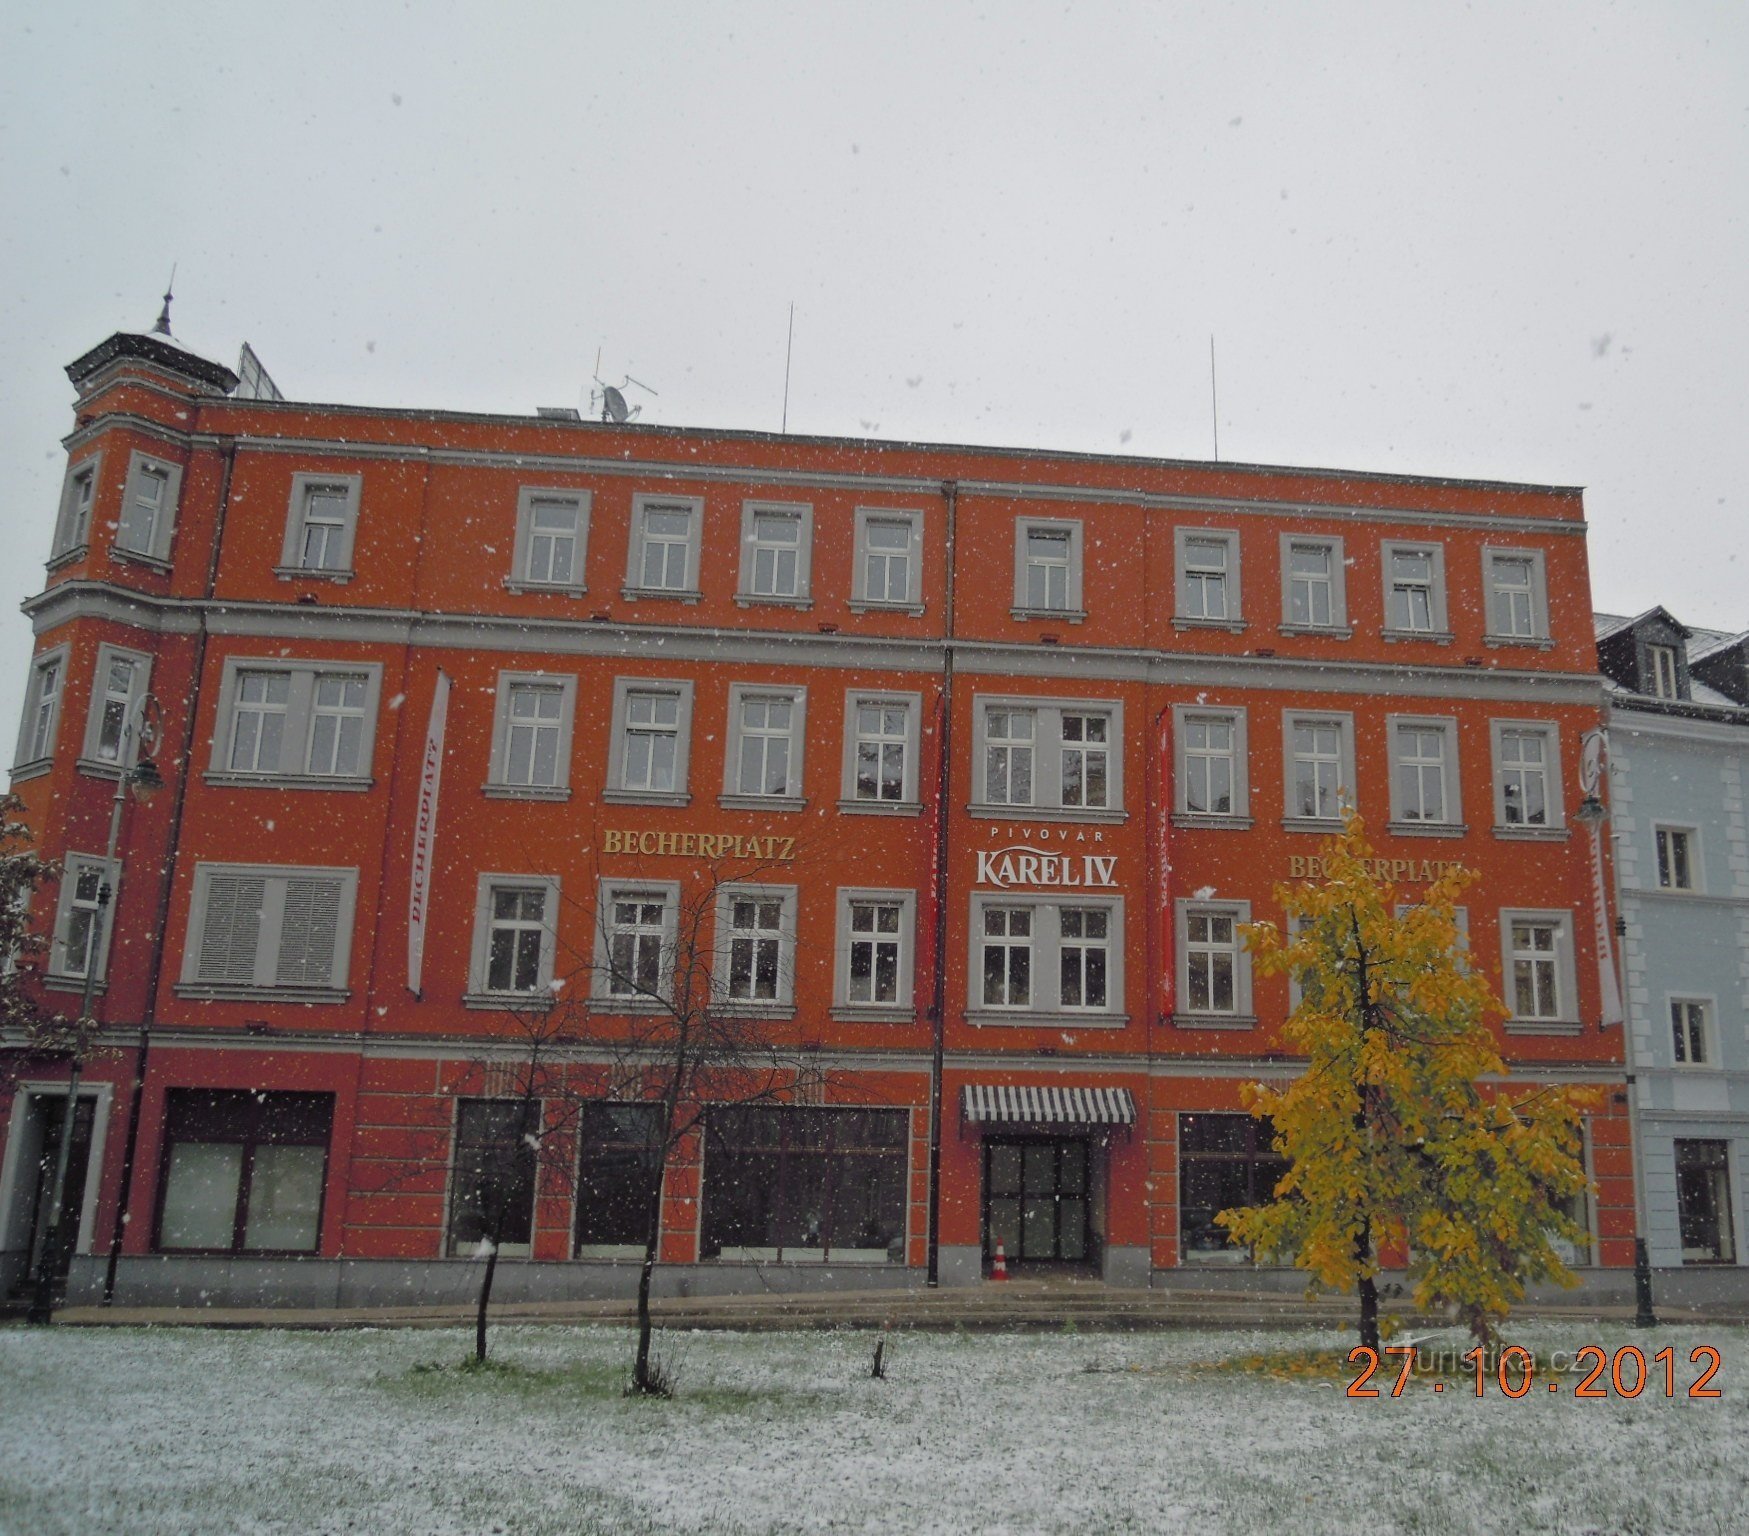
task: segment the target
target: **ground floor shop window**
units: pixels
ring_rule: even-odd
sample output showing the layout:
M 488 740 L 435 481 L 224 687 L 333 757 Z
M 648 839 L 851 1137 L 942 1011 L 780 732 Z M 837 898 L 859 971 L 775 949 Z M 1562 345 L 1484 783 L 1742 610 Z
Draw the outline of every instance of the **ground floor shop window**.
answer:
M 1735 1263 L 1736 1258 L 1729 1170 L 1729 1143 L 1723 1140 L 1676 1140 L 1674 1144 L 1682 1263 Z
M 1272 1149 L 1273 1123 L 1244 1114 L 1202 1113 L 1180 1116 L 1180 1227 L 1182 1256 L 1185 1262 L 1248 1263 L 1259 1257 L 1246 1247 L 1234 1244 L 1215 1218 L 1220 1211 L 1268 1202 L 1288 1163 Z
M 333 1095 L 241 1091 L 171 1090 L 166 1101 L 165 1143 L 156 1247 L 162 1251 L 223 1252 L 313 1252 L 318 1248 L 327 1153 L 333 1114 Z
M 711 1111 L 706 1122 L 702 1231 L 704 1256 L 724 1259 L 865 1262 L 903 1262 L 909 1115 L 904 1110 L 731 1107 Z
M 488 1240 L 504 1255 L 527 1256 L 531 1245 L 540 1115 L 539 1102 L 520 1099 L 462 1099 L 458 1101 L 449 1231 L 450 1255 L 472 1255 Z
M 576 1212 L 576 1244 L 579 1255 L 594 1257 L 642 1257 L 654 1215 L 662 1167 L 661 1109 L 659 1105 L 602 1103 L 587 1105 L 579 1121 L 580 1157 Z

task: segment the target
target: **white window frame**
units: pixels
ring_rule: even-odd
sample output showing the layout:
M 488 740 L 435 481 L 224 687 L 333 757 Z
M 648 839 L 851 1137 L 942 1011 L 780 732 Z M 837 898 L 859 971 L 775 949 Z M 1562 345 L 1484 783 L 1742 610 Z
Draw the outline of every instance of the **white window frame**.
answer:
M 274 572 L 283 579 L 326 579 L 345 582 L 354 576 L 354 551 L 361 498 L 362 476 L 355 473 L 299 473 L 293 475 L 285 536 L 280 564 Z M 339 524 L 337 563 L 315 566 L 302 565 L 304 536 L 311 493 L 334 488 L 342 493 L 344 503 Z
M 558 876 L 499 873 L 481 873 L 477 878 L 473 933 L 467 993 L 464 1002 L 471 1007 L 543 1007 L 557 995 L 553 987 L 561 890 Z M 536 985 L 530 989 L 493 989 L 490 985 L 490 958 L 493 918 L 492 895 L 499 889 L 540 890 L 543 900 L 540 924 L 542 936 Z
M 1581 1030 L 1574 952 L 1574 928 L 1570 910 L 1507 908 L 1499 912 L 1499 935 L 1502 963 L 1501 997 L 1507 1012 L 1505 1028 L 1512 1032 L 1574 1034 Z M 1539 955 L 1548 954 L 1552 965 L 1555 993 L 1553 1012 L 1521 1017 L 1512 1010 L 1516 999 L 1516 962 L 1521 956 L 1515 948 L 1512 929 L 1515 923 L 1547 925 L 1555 929 L 1552 951 L 1525 951 L 1523 957 L 1535 962 Z
M 1701 843 L 1698 828 L 1691 824 L 1655 822 L 1653 826 L 1653 853 L 1652 872 L 1655 883 L 1653 889 L 1658 892 L 1685 895 L 1703 894 L 1706 888 L 1701 853 Z M 1688 879 L 1687 884 L 1665 883 L 1663 875 L 1666 868 L 1675 876 L 1674 846 L 1673 840 L 1678 837 L 1684 839 Z
M 50 567 L 76 558 L 89 548 L 91 522 L 101 481 L 102 451 L 98 450 L 68 465 L 56 519 Z
M 1283 766 L 1283 825 L 1292 829 L 1310 830 L 1326 834 L 1341 823 L 1343 808 L 1357 804 L 1354 716 L 1346 712 L 1289 709 L 1282 712 Z M 1336 765 L 1337 779 L 1334 814 L 1327 816 L 1312 816 L 1301 813 L 1296 798 L 1298 757 L 1295 738 L 1297 729 L 1301 726 L 1336 730 L 1338 738 Z
M 99 986 L 107 982 L 107 966 L 119 897 L 120 863 L 97 855 L 69 852 L 63 857 L 46 976 L 83 984 L 86 972 L 82 969 L 74 970 L 68 964 L 69 941 L 74 913 L 78 910 L 93 911 L 101 916 L 102 925 L 98 938 L 95 972 Z M 107 901 L 95 890 L 89 903 L 79 900 L 78 889 L 80 875 L 95 874 L 100 888 L 107 887 L 109 893 Z
M 807 688 L 788 684 L 771 685 L 736 683 L 729 686 L 724 781 L 720 805 L 731 809 L 800 810 L 806 804 L 803 795 Z M 746 790 L 739 781 L 742 746 L 747 727 L 744 718 L 744 705 L 755 700 L 779 700 L 789 703 L 791 710 L 788 732 L 758 731 L 773 740 L 787 734 L 786 781 L 783 792 L 771 793 Z
M 835 948 L 833 1017 L 844 1021 L 907 1022 L 914 1020 L 916 891 L 912 890 L 856 887 L 838 887 L 836 894 Z M 858 1001 L 851 998 L 851 953 L 853 945 L 864 940 L 851 928 L 853 909 L 860 905 L 896 906 L 899 910 L 898 933 L 892 936 L 896 944 L 896 997 L 890 1001 Z
M 111 552 L 114 557 L 168 568 L 178 509 L 183 471 L 181 466 L 166 458 L 136 451 L 131 454 L 120 511 L 117 517 Z M 160 489 L 151 527 L 144 541 L 125 537 L 138 531 L 133 526 L 133 516 L 142 487 L 150 480 L 158 481 Z
M 679 917 L 680 887 L 676 881 L 612 878 L 599 881 L 591 997 L 600 1011 L 634 1013 L 663 1011 L 673 994 Z M 637 991 L 615 992 L 610 946 L 614 934 L 613 903 L 628 900 L 646 904 L 658 899 L 662 907 L 659 963 L 659 989 L 654 997 Z
M 793 1016 L 797 945 L 798 888 L 793 885 L 739 882 L 721 884 L 714 893 L 714 939 L 711 993 L 714 1005 L 729 1012 L 783 1018 Z M 737 901 L 776 902 L 780 909 L 776 939 L 778 950 L 775 998 L 738 998 L 731 995 L 734 949 L 739 932 L 731 926 L 733 904 Z M 767 936 L 774 930 L 756 929 L 756 933 Z
M 683 805 L 690 802 L 689 774 L 694 695 L 694 683 L 684 680 L 621 676 L 615 678 L 610 726 L 610 745 L 603 799 L 616 804 Z M 675 737 L 674 789 L 664 790 L 627 784 L 625 773 L 628 736 L 629 697 L 634 694 L 669 695 L 676 701 L 678 722 Z
M 1490 720 L 1490 735 L 1495 833 L 1509 837 L 1560 837 L 1566 830 L 1562 785 L 1563 778 L 1559 728 L 1556 723 L 1513 719 Z M 1545 805 L 1545 819 L 1543 823 L 1509 822 L 1508 817 L 1506 739 L 1509 735 L 1532 736 L 1542 738 L 1544 750 L 1543 772 Z
M 265 786 L 362 791 L 371 787 L 381 683 L 382 666 L 376 662 L 318 661 L 269 657 L 230 656 L 224 660 L 207 782 L 239 787 Z M 366 682 L 358 771 L 346 775 L 309 772 L 318 677 L 338 675 L 357 677 Z M 230 767 L 241 679 L 243 673 L 279 673 L 288 677 L 288 699 L 277 767 L 266 770 L 241 770 Z
M 1174 902 L 1175 957 L 1174 1025 L 1178 1027 L 1248 1029 L 1256 1026 L 1251 957 L 1242 935 L 1242 926 L 1251 921 L 1251 904 L 1247 901 L 1188 899 Z M 1192 916 L 1227 917 L 1233 922 L 1233 1009 L 1226 1010 L 1190 1008 L 1191 939 L 1190 934 Z M 1212 946 L 1200 952 L 1214 952 Z
M 495 798 L 565 800 L 570 797 L 570 766 L 577 680 L 576 675 L 555 673 L 499 671 L 496 690 L 490 774 L 483 792 Z M 550 785 L 513 782 L 508 778 L 511 730 L 517 723 L 512 719 L 511 706 L 516 689 L 531 688 L 555 691 L 559 699 L 558 738 L 556 760 L 556 782 Z
M 848 813 L 914 816 L 922 812 L 918 788 L 922 699 L 919 693 L 898 693 L 851 689 L 845 696 L 844 741 L 839 811 Z M 864 707 L 903 711 L 905 719 L 904 733 L 900 743 L 902 752 L 901 793 L 899 800 L 860 797 L 858 771 L 861 741 L 859 712 Z M 870 740 L 890 743 L 894 738 L 880 736 Z
M 853 513 L 854 553 L 850 607 L 852 612 L 889 611 L 920 615 L 925 607 L 922 591 L 922 566 L 924 515 L 921 509 L 877 506 L 858 506 Z M 907 592 L 904 598 L 871 595 L 868 580 L 869 547 L 868 536 L 870 525 L 876 523 L 904 524 L 909 532 L 907 559 Z
M 1282 533 L 1279 539 L 1282 597 L 1280 630 L 1289 634 L 1319 634 L 1347 636 L 1352 633 L 1348 620 L 1346 597 L 1346 570 L 1343 538 L 1335 535 Z M 1298 547 L 1323 549 L 1329 561 L 1329 583 L 1331 614 L 1328 624 L 1296 620 L 1293 616 L 1293 599 L 1296 582 L 1292 566 L 1293 551 Z
M 1391 816 L 1388 829 L 1395 835 L 1461 835 L 1467 830 L 1463 822 L 1458 723 L 1454 717 L 1388 715 L 1387 720 L 1388 764 Z M 1406 814 L 1408 807 L 1400 782 L 1399 769 L 1402 764 L 1399 733 L 1406 730 L 1436 731 L 1442 739 L 1442 791 L 1445 816 L 1439 820 L 1409 818 Z
M 1239 531 L 1209 528 L 1179 527 L 1174 530 L 1175 574 L 1175 627 L 1213 627 L 1238 632 L 1245 628 L 1242 595 L 1241 544 Z M 1225 611 L 1217 616 L 1206 612 L 1206 584 L 1193 584 L 1191 577 L 1190 552 L 1192 543 L 1219 544 L 1225 549 L 1221 584 Z M 1193 605 L 1191 600 L 1194 589 L 1200 599 Z
M 593 493 L 583 489 L 541 486 L 521 486 L 518 491 L 515 534 L 512 557 L 512 573 L 504 582 L 505 589 L 517 592 L 549 592 L 577 596 L 586 593 L 587 552 Z M 568 506 L 573 514 L 571 538 L 573 546 L 572 575 L 568 580 L 557 580 L 537 574 L 531 567 L 536 550 L 537 531 L 533 523 L 538 508 L 553 504 Z
M 988 890 L 971 892 L 967 980 L 967 1019 L 975 1025 L 1026 1025 L 1065 1029 L 1121 1027 L 1126 1022 L 1124 897 L 1120 894 L 1027 890 Z M 1103 1009 L 1064 1005 L 1061 1000 L 1062 913 L 1065 909 L 1102 910 L 1107 914 L 1107 1004 Z M 987 910 L 998 909 L 1027 909 L 1031 915 L 1029 978 L 1031 999 L 1024 1007 L 983 1002 L 984 919 Z
M 1545 553 L 1542 549 L 1485 545 L 1482 551 L 1483 590 L 1486 604 L 1484 641 L 1493 645 L 1546 645 L 1550 636 L 1547 594 Z M 1522 631 L 1503 629 L 1497 624 L 1499 599 L 1507 589 L 1500 584 L 1498 565 L 1504 561 L 1524 561 L 1528 567 L 1528 581 L 1524 590 L 1528 612 L 1528 628 Z
M 33 657 L 12 774 L 14 780 L 45 770 L 52 764 L 65 707 L 71 647 L 60 644 Z M 52 677 L 52 689 L 45 684 Z M 45 700 L 48 707 L 44 717 Z
M 972 760 L 973 767 L 969 811 L 975 816 L 1041 820 L 1116 823 L 1124 821 L 1124 729 L 1122 700 L 979 694 L 974 697 Z M 1032 711 L 1033 717 L 1031 800 L 998 802 L 987 799 L 988 715 L 993 711 Z M 1108 719 L 1106 750 L 1106 804 L 1102 806 L 1063 805 L 1063 717 L 1067 715 L 1103 715 Z
M 1242 707 L 1188 705 L 1173 705 L 1172 740 L 1174 762 L 1173 817 L 1176 822 L 1207 826 L 1247 826 L 1251 824 L 1248 775 L 1248 712 Z M 1227 724 L 1232 732 L 1232 809 L 1228 812 L 1194 811 L 1189 808 L 1189 726 L 1194 722 L 1219 722 Z
M 195 865 L 180 980 L 175 990 L 182 997 L 284 999 L 296 1002 L 344 1002 L 349 995 L 348 979 L 358 882 L 358 868 L 200 863 Z M 214 877 L 261 878 L 265 883 L 261 925 L 252 981 L 205 980 L 200 976 L 201 940 Z M 277 967 L 289 883 L 298 880 L 336 880 L 339 884 L 335 945 L 330 965 L 331 978 L 328 984 L 279 984 L 271 978 Z
M 770 605 L 806 609 L 812 606 L 811 570 L 813 543 L 813 507 L 809 504 L 750 499 L 743 502 L 742 511 L 739 583 L 736 599 L 738 606 Z M 757 587 L 759 553 L 766 549 L 779 550 L 793 547 L 796 552 L 796 591 L 788 593 L 759 591 Z M 784 520 L 795 524 L 796 540 L 794 545 L 766 544 L 759 537 L 760 518 Z
M 1689 994 L 1667 994 L 1665 1015 L 1670 1025 L 1671 1060 L 1677 1070 L 1708 1072 L 1719 1070 L 1720 1064 L 1715 1024 L 1717 1013 L 1716 998 L 1709 995 Z M 1698 1034 L 1700 1049 L 1699 1057 L 1694 1056 L 1689 1046 Z M 1680 1008 L 1684 1015 L 1680 1031 L 1682 1046 L 1678 1046 L 1679 1032 L 1677 1013 Z M 1698 1011 L 1698 1031 L 1695 1015 Z
M 1383 637 L 1387 639 L 1410 639 L 1449 642 L 1453 637 L 1449 630 L 1444 543 L 1440 541 L 1410 540 L 1389 540 L 1381 542 L 1381 556 L 1384 603 Z M 1402 627 L 1396 623 L 1395 605 L 1396 583 L 1393 561 L 1397 555 L 1430 555 L 1428 596 L 1429 602 L 1429 628 Z
M 126 722 L 139 701 L 148 691 L 153 656 L 101 642 L 97 651 L 82 750 L 78 765 L 82 771 L 108 776 L 119 774 L 124 766 L 119 758 L 124 744 L 118 736 L 116 757 L 105 757 L 101 750 L 106 709 L 111 702 L 119 702 L 123 738 L 126 734 Z M 128 693 L 123 696 L 111 695 L 108 690 L 110 668 L 117 661 L 131 663 L 132 670 Z
M 692 603 L 700 602 L 700 554 L 705 506 L 703 497 L 641 493 L 633 495 L 626 581 L 621 595 L 625 600 L 664 599 Z M 685 513 L 688 517 L 688 529 L 682 559 L 683 581 L 681 586 L 646 586 L 643 581 L 646 545 L 649 541 L 647 519 L 653 513 Z
M 1084 588 L 1084 532 L 1080 520 L 1021 517 L 1015 521 L 1015 574 L 1012 616 L 1017 619 L 1055 619 L 1078 623 L 1085 621 Z M 1032 603 L 1030 590 L 1033 565 L 1029 541 L 1034 534 L 1062 540 L 1064 545 L 1063 561 L 1060 567 L 1053 561 L 1048 563 L 1048 569 L 1062 569 L 1064 573 L 1064 602 L 1060 605 Z
M 1652 686 L 1651 695 L 1656 698 L 1679 702 L 1682 697 L 1682 668 L 1677 646 L 1663 643 L 1647 643 L 1646 652 Z

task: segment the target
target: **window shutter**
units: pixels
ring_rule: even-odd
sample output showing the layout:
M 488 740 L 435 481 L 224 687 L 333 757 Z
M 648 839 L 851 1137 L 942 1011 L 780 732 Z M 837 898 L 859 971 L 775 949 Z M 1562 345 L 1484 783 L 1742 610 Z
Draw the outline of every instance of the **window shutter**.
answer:
M 333 986 L 333 972 L 343 882 L 333 877 L 295 877 L 287 880 L 283 920 L 276 966 L 275 984 L 283 986 Z
M 213 874 L 209 879 L 201 933 L 196 979 L 202 982 L 248 985 L 254 983 L 262 914 L 267 882 L 264 877 L 233 874 Z

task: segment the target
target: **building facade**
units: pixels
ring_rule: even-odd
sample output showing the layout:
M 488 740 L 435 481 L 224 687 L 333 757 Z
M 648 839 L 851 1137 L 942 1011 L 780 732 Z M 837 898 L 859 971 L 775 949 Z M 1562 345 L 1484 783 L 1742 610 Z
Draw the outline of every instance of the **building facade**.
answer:
M 1629 1050 L 1638 1118 L 1648 1244 L 1660 1301 L 1740 1299 L 1747 1293 L 1744 1176 L 1749 1173 L 1749 790 L 1749 636 L 1690 629 L 1659 607 L 1635 617 L 1598 616 L 1598 656 L 1610 688 L 1609 759 L 1615 809 L 1613 825 L 1630 1022 Z
M 1516 1009 L 1495 1027 L 1517 1078 L 1595 1084 L 1586 1273 L 1609 1285 L 1632 1260 L 1633 1194 L 1620 1030 L 1608 1023 L 1587 840 L 1572 827 L 1579 743 L 1602 719 L 1578 491 L 1405 477 L 242 399 L 233 375 L 157 336 L 116 335 L 69 367 L 78 397 L 44 592 L 28 604 L 37 644 L 13 784 L 63 879 L 41 898 L 44 996 L 70 1012 L 92 966 L 109 1050 L 91 1061 L 75 1118 L 73 1295 L 95 1294 L 113 1252 L 118 1297 L 337 1300 L 459 1295 L 471 1286 L 481 1198 L 474 1151 L 518 1136 L 503 1090 L 517 1010 L 556 994 L 604 1038 L 629 1035 L 671 977 L 683 932 L 705 933 L 724 1006 L 823 1069 L 799 1101 L 711 1114 L 669 1167 L 660 1213 L 661 1284 L 674 1288 L 978 1282 L 999 1242 L 1012 1263 L 1076 1268 L 1118 1284 L 1302 1284 L 1229 1247 L 1213 1214 L 1268 1190 L 1275 1159 L 1241 1104 L 1242 1083 L 1286 1075 L 1287 982 L 1252 975 L 1241 926 L 1277 914 L 1276 883 L 1310 877 L 1345 802 L 1357 805 L 1405 902 L 1451 861 L 1479 872 L 1466 900 L 1471 951 Z M 516 1188 L 501 1294 L 560 1296 L 627 1290 L 642 1234 L 639 1100 L 581 1049 L 573 1066 L 600 1098 L 574 1129 L 573 1180 Z M 0 1180 L 0 1244 L 15 1281 L 44 1225 L 39 1162 L 66 1110 L 66 1065 L 15 1058 Z M 127 809 L 113 862 L 104 835 L 132 720 L 148 723 L 165 792 Z

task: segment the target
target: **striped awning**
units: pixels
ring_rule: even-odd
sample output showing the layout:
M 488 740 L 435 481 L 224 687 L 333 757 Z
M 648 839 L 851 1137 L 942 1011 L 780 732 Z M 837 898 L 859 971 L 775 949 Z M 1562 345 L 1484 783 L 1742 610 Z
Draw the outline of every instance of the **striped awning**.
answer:
M 1133 1125 L 1137 1117 L 1132 1092 L 1122 1087 L 1048 1087 L 971 1084 L 963 1088 L 962 1109 L 965 1122 L 1094 1125 Z

